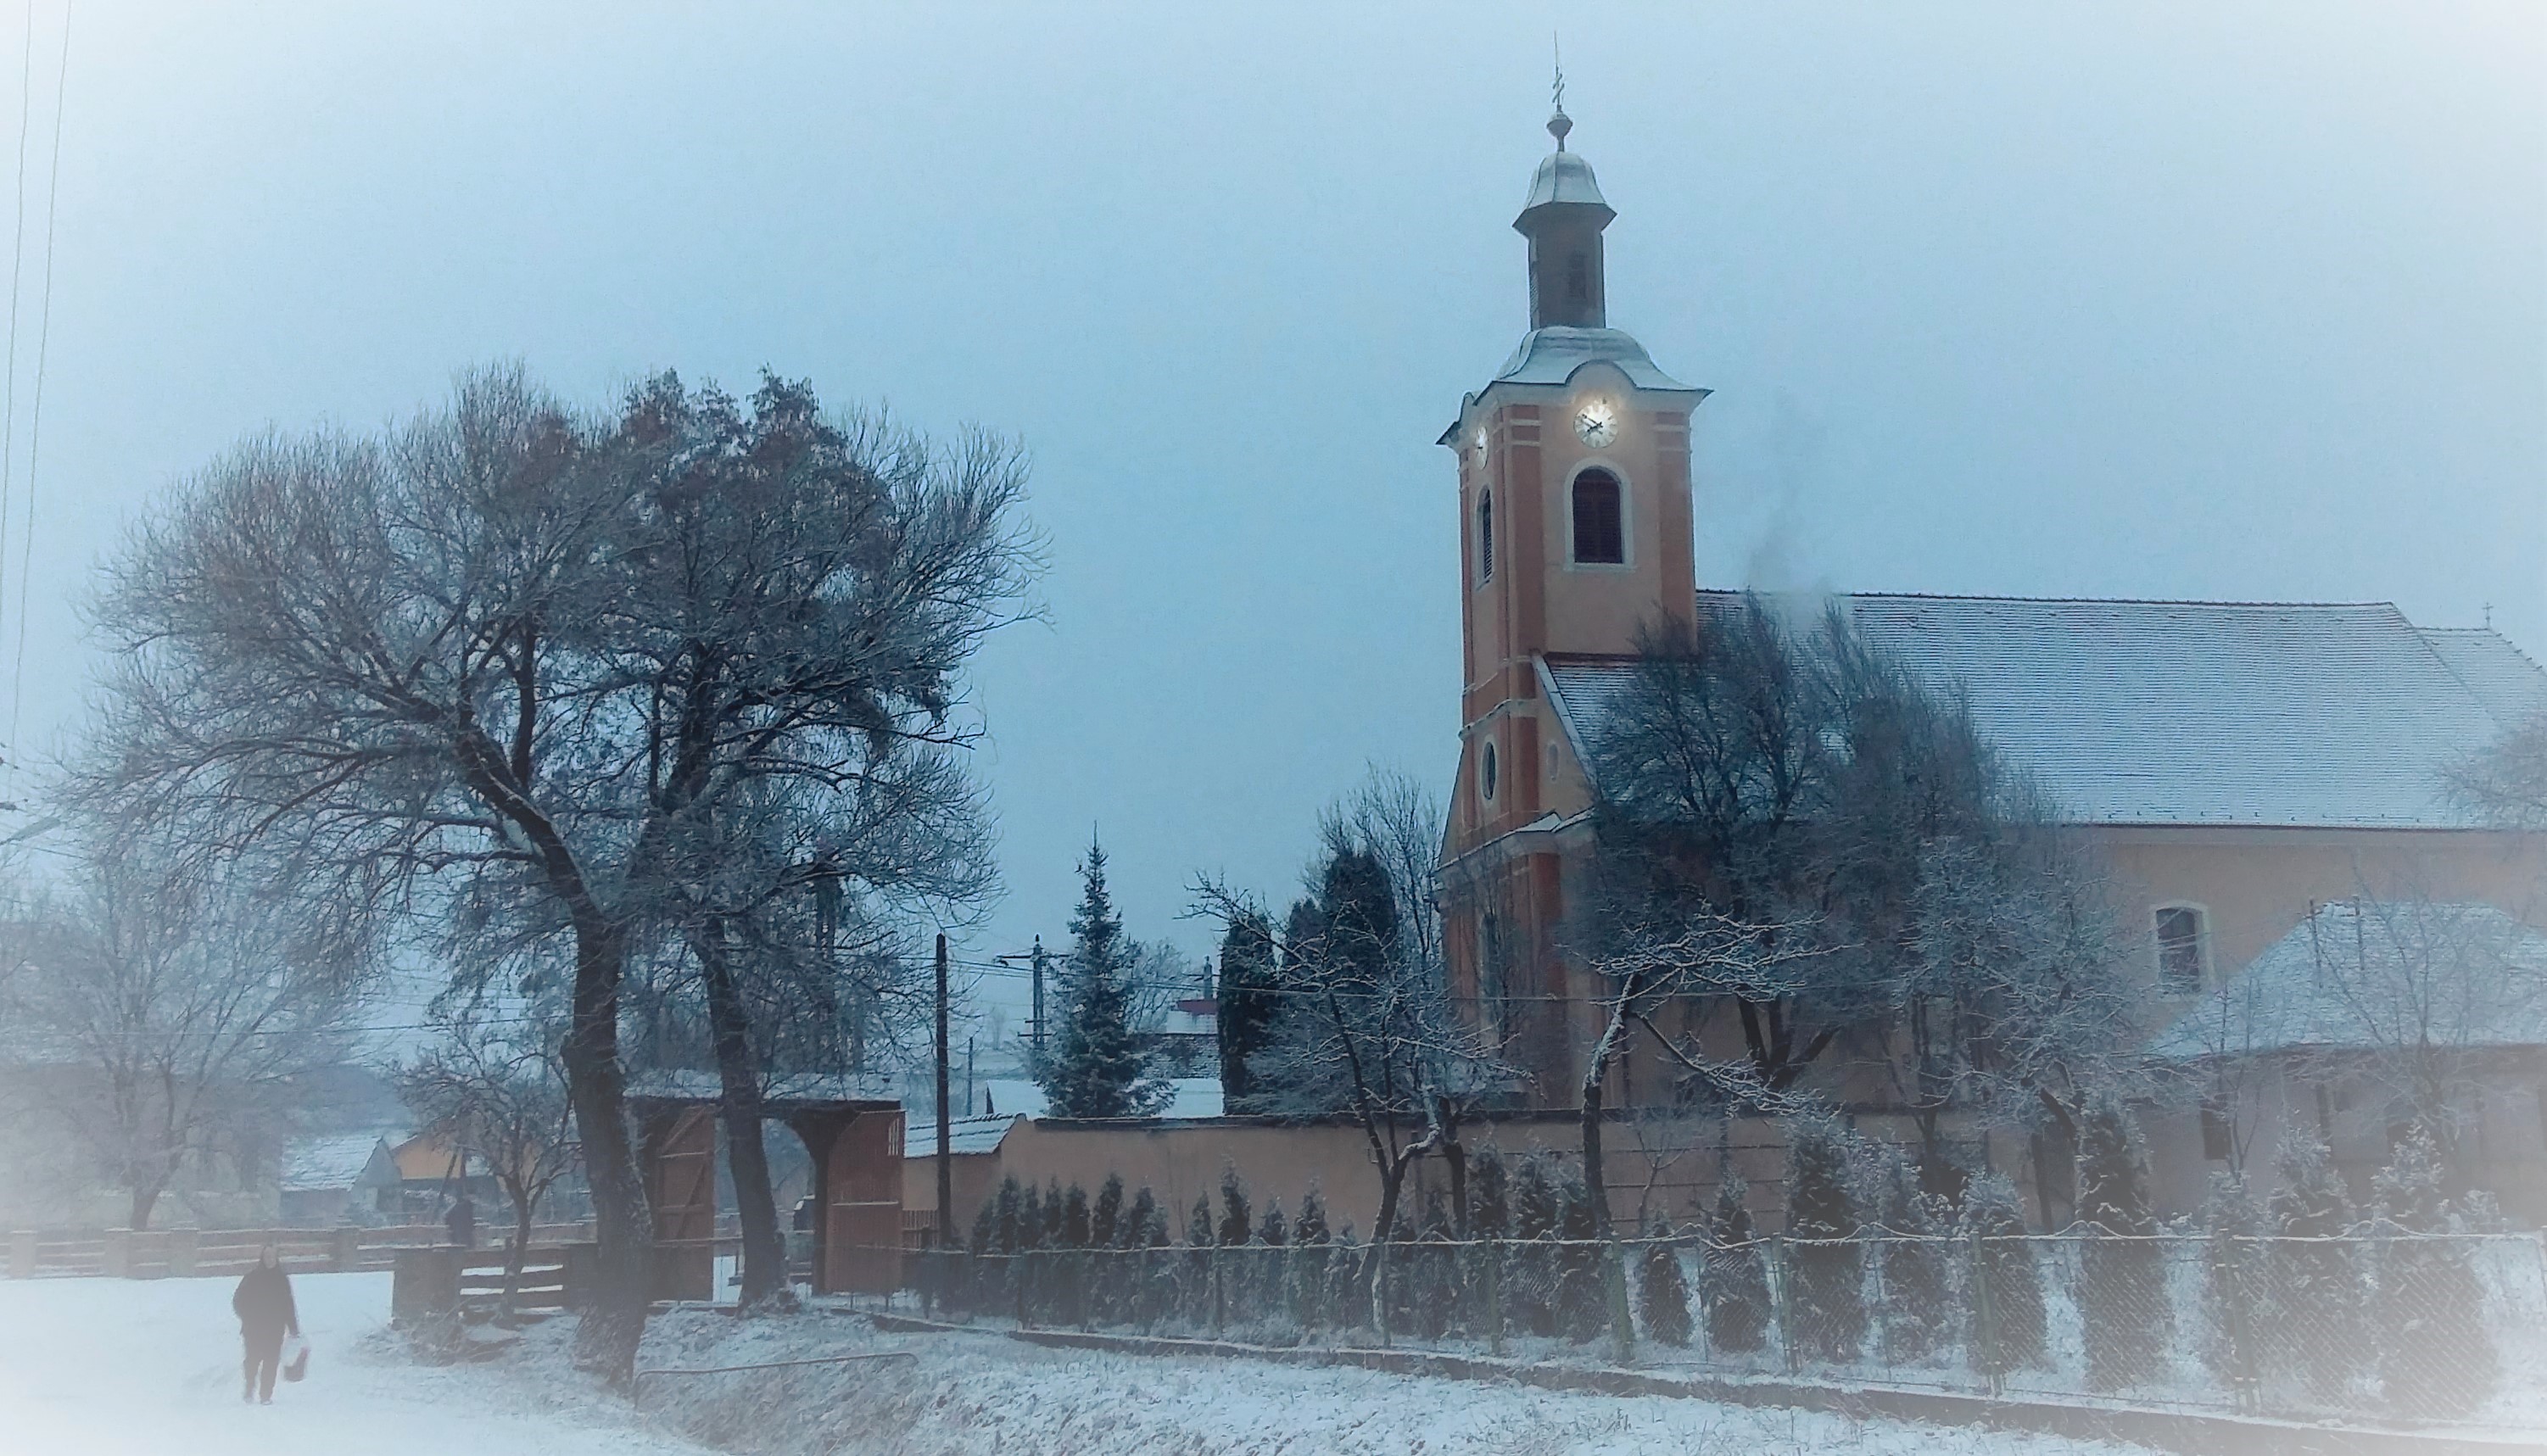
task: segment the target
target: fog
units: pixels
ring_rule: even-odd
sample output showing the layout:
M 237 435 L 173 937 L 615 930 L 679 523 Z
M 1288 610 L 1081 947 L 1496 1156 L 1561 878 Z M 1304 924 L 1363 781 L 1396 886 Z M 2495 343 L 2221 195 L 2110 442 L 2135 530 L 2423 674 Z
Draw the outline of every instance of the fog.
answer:
M 1560 27 L 1574 138 L 1621 215 L 1608 234 L 1610 310 L 1671 373 L 1716 390 L 1696 419 L 1703 583 L 2047 595 L 2395 601 L 2423 625 L 2497 624 L 2534 653 L 2547 649 L 2547 15 L 2532 6 L 1738 7 L 802 7 L 78 5 L 70 39 L 50 260 L 44 217 L 62 4 L 36 0 L 22 231 L 10 563 L 0 641 L 27 640 L 20 758 L 67 745 L 90 665 L 77 609 L 93 564 L 140 505 L 246 431 L 379 423 L 436 397 L 458 367 L 518 356 L 559 390 L 591 402 L 659 366 L 747 387 L 763 365 L 939 431 L 978 421 L 1032 449 L 1046 619 L 996 638 L 973 682 L 1009 893 L 971 946 L 980 955 L 1061 938 L 1076 855 L 1100 833 L 1133 935 L 1204 939 L 1177 915 L 1195 870 L 1287 897 L 1321 806 L 1374 762 L 1446 778 L 1459 725 L 1452 465 L 1431 442 L 1524 331 L 1523 243 L 1509 226 L 1545 138 L 1550 32 Z M 29 478 L 37 491 L 32 575 L 17 579 Z M 42 457 L 29 464 L 42 339 Z

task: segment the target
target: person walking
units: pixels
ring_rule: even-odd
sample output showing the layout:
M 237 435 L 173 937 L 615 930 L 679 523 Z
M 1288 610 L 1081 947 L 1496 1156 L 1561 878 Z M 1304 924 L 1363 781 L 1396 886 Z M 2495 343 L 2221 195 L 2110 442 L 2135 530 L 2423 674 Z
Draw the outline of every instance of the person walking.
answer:
M 285 1336 L 300 1334 L 294 1294 L 275 1245 L 269 1243 L 262 1248 L 258 1263 L 242 1277 L 233 1294 L 232 1309 L 239 1320 L 244 1350 L 242 1400 L 271 1404 Z
M 445 1217 L 446 1228 L 453 1242 L 464 1248 L 474 1248 L 477 1220 L 474 1203 L 465 1191 L 448 1211 Z

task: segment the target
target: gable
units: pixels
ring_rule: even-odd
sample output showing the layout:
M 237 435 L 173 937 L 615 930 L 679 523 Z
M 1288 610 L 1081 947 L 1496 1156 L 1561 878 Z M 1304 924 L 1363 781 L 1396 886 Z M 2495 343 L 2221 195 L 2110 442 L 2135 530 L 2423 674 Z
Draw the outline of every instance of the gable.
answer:
M 2547 707 L 2547 673 L 2491 630 L 2418 630 L 2390 604 L 2259 604 L 2062 600 L 1864 594 L 1840 599 L 1866 640 L 1942 691 L 1961 694 L 1984 737 L 2014 766 L 2036 778 L 2073 823 L 2424 828 L 2479 826 L 2444 791 L 2443 768 L 2493 742 L 2528 713 Z M 1577 751 L 1589 761 L 1611 708 L 1634 680 L 1627 659 L 1548 659 L 1551 696 Z M 1701 592 L 1701 619 L 1734 610 L 1739 594 Z

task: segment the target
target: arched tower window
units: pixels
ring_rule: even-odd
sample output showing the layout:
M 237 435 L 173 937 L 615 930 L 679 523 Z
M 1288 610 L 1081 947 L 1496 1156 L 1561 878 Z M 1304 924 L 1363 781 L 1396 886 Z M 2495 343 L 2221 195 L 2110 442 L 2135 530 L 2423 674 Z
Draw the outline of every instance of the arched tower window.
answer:
M 1493 504 L 1490 490 L 1480 490 L 1477 510 L 1478 561 L 1478 577 L 1481 582 L 1492 579 L 1495 565 L 1495 550 Z
M 1572 489 L 1573 534 L 1573 559 L 1580 564 L 1623 564 L 1625 560 L 1621 482 L 1607 471 L 1590 470 L 1575 477 Z

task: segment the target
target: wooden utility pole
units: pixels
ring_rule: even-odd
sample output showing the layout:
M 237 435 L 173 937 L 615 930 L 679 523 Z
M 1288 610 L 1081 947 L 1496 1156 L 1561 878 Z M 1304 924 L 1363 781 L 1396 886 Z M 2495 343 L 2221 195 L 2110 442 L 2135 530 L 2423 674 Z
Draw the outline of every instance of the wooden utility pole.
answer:
M 949 964 L 946 936 L 942 932 L 935 936 L 935 1063 L 937 1245 L 942 1250 L 952 1246 L 951 1172 L 951 1131 L 949 1097 Z
M 1038 934 L 1034 940 L 1031 958 L 1032 976 L 1032 1014 L 1031 1041 L 1032 1071 L 1039 1077 L 1042 1073 L 1046 1032 L 1045 1013 L 1045 985 L 1046 955 Z

